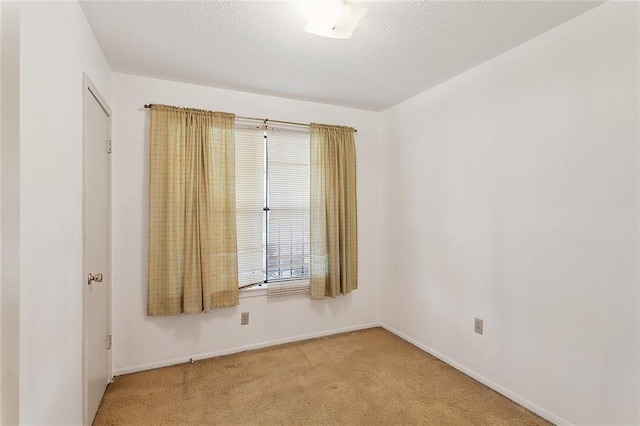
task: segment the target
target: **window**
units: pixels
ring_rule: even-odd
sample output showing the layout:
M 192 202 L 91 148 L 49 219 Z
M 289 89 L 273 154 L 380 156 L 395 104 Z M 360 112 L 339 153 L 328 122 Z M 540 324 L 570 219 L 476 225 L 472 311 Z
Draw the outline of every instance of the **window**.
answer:
M 236 125 L 235 133 L 236 147 L 236 205 L 239 282 L 240 287 L 258 283 L 268 283 L 269 295 L 308 291 L 310 258 L 309 243 L 309 203 L 310 195 L 309 134 L 308 129 L 288 128 L 265 129 Z

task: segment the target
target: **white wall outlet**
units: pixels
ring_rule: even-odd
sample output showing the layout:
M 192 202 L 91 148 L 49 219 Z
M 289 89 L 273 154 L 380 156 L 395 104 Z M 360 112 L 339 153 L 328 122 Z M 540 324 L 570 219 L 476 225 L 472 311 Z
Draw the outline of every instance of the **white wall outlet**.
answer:
M 483 333 L 483 320 L 478 318 L 475 318 L 474 325 L 474 329 L 475 333 L 482 335 Z
M 249 323 L 249 312 L 245 312 L 241 313 L 241 325 L 248 325 Z

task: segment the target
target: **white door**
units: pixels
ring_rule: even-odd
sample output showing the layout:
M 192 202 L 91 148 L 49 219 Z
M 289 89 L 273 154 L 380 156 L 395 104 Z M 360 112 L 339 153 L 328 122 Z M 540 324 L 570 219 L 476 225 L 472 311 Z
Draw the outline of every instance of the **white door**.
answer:
M 92 423 L 108 383 L 111 379 L 110 366 L 110 287 L 111 283 L 110 270 L 110 120 L 110 110 L 85 75 L 83 107 L 83 173 L 84 177 L 83 200 L 83 228 L 84 282 L 83 341 L 84 418 L 87 425 Z

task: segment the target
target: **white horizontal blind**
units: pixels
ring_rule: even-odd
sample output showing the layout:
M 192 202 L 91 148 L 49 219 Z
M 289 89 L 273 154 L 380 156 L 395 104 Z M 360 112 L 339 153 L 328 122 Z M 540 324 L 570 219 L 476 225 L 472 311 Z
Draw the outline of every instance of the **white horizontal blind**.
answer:
M 268 166 L 267 170 L 268 186 L 268 216 L 267 267 L 268 297 L 309 291 L 310 242 L 309 237 L 310 173 L 310 138 L 308 129 L 277 129 L 267 131 Z
M 238 265 L 239 287 L 264 281 L 265 241 L 264 227 L 265 183 L 264 130 L 254 128 L 236 126 L 235 131 L 236 198 L 236 217 L 238 256 Z

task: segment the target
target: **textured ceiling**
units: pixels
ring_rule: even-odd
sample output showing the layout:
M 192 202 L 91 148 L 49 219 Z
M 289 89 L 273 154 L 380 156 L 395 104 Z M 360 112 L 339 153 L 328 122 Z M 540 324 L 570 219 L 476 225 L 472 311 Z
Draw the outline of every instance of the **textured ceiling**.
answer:
M 601 4 L 593 1 L 501 1 L 445 2 L 389 1 L 357 2 L 369 9 L 351 39 L 343 40 L 322 38 L 303 31 L 306 21 L 301 12 L 300 2 L 233 1 L 223 2 L 83 1 L 82 8 L 113 70 L 118 72 L 238 90 L 375 110 L 382 110 L 436 85 L 555 27 Z

